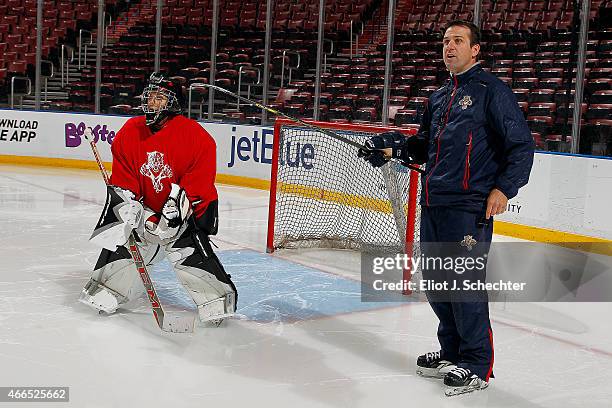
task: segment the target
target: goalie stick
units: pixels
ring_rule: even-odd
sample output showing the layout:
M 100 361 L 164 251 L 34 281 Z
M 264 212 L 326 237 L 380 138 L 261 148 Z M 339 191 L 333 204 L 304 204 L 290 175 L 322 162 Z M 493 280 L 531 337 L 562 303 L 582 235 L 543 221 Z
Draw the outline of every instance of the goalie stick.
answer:
M 128 238 L 128 248 L 148 296 L 156 322 L 162 331 L 179 333 L 186 332 L 193 332 L 194 328 L 195 317 L 188 317 L 176 315 L 166 315 L 164 311 L 141 254 L 136 242 L 133 230 Z M 88 140 L 95 159 L 100 170 L 106 185 L 110 185 L 110 179 L 106 169 L 102 163 L 91 128 L 87 128 L 84 133 L 84 137 Z
M 300 119 L 287 114 L 278 110 L 241 96 L 233 92 L 216 85 L 198 83 L 193 85 L 214 89 L 238 99 L 241 101 L 267 111 L 275 115 L 284 117 L 292 121 L 300 124 L 308 128 L 319 132 L 360 149 L 367 151 L 372 151 L 364 145 L 351 139 L 345 137 L 336 132 L 317 126 Z M 411 169 L 423 174 L 424 170 L 417 166 L 409 164 L 406 164 L 400 160 L 392 158 L 387 161 L 397 162 Z

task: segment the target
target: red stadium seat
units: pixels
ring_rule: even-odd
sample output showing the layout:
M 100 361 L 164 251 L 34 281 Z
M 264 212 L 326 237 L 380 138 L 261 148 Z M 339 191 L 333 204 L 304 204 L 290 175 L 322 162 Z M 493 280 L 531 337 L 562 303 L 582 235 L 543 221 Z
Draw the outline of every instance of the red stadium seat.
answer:
M 586 86 L 586 88 L 587 92 L 592 93 L 602 90 L 608 90 L 612 89 L 612 78 L 596 78 L 589 80 Z
M 562 79 L 560 78 L 541 78 L 538 83 L 539 87 L 545 89 L 557 89 L 561 88 L 562 84 Z
M 599 91 L 595 91 L 590 97 L 590 99 L 591 103 L 600 104 L 611 104 L 612 102 L 612 90 L 601 90 Z
M 377 95 L 362 95 L 357 101 L 357 107 L 369 107 L 380 108 L 381 104 L 381 97 Z
M 354 108 L 359 97 L 355 94 L 342 94 L 337 96 L 336 96 L 332 102 L 333 107 L 334 106 L 348 106 L 352 109 Z
M 530 116 L 544 116 L 556 113 L 556 103 L 548 103 L 533 103 L 529 105 L 528 114 Z
M 513 88 L 532 89 L 537 88 L 539 80 L 535 77 L 525 77 L 521 78 L 515 78 L 513 81 Z M 515 74 L 516 76 L 516 72 L 515 70 Z
M 588 108 L 586 115 L 586 120 L 603 119 L 612 119 L 612 104 L 591 104 Z
M 529 93 L 529 89 L 515 88 L 514 87 L 513 92 L 515 96 L 519 102 L 526 101 L 528 100 Z
M 395 126 L 401 126 L 405 124 L 418 124 L 420 121 L 419 115 L 418 115 L 416 110 L 398 110 L 395 115 L 394 121 Z
M 544 136 L 548 134 L 553 123 L 552 117 L 548 116 L 528 116 L 527 121 L 529 126 L 532 131 L 537 132 Z
M 407 109 L 412 109 L 421 112 L 423 111 L 427 103 L 428 98 L 422 97 L 414 97 L 410 98 L 406 106 Z
M 24 61 L 13 61 L 8 64 L 8 72 L 12 74 L 25 74 L 27 66 L 26 62 Z
M 566 108 L 566 104 L 557 105 L 557 118 L 556 122 L 561 123 L 565 121 L 566 117 L 570 121 L 572 121 L 574 108 L 574 103 L 569 103 Z M 588 105 L 585 103 L 581 103 L 581 119 L 587 110 Z
M 342 119 L 350 121 L 352 118 L 352 110 L 350 106 L 334 106 L 329 109 L 327 116 L 328 115 L 329 120 L 338 119 Z
M 529 94 L 528 99 L 531 103 L 537 102 L 542 103 L 548 103 L 553 102 L 555 91 L 554 89 L 532 89 Z
M 313 102 L 313 94 L 309 92 L 298 92 L 300 93 L 295 93 L 291 98 L 291 103 L 296 104 L 301 104 L 305 106 L 311 105 Z
M 372 107 L 368 108 L 366 107 L 364 108 L 360 108 L 355 111 L 354 116 L 353 114 L 354 118 L 355 119 L 366 122 L 375 122 L 377 119 L 377 109 Z

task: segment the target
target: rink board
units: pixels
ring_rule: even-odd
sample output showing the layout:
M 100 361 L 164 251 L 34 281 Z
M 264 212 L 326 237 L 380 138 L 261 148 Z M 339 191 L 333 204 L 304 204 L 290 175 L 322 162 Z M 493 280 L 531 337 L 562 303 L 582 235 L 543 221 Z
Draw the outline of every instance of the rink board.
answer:
M 520 190 L 519 194 L 509 201 L 507 212 L 497 218 L 496 233 L 545 242 L 607 240 L 612 240 L 612 214 L 609 210 L 609 204 L 612 200 L 612 159 L 604 158 L 551 154 L 541 152 L 536 154 L 529 184 Z M 116 133 L 129 118 L 124 116 L 0 110 L 0 162 L 94 168 L 90 151 L 82 136 L 85 127 L 92 127 L 97 138 L 102 160 L 111 162 L 110 145 Z M 267 127 L 204 122 L 200 123 L 216 139 L 218 178 L 219 182 L 258 188 L 267 188 L 269 184 L 272 156 L 273 130 Z

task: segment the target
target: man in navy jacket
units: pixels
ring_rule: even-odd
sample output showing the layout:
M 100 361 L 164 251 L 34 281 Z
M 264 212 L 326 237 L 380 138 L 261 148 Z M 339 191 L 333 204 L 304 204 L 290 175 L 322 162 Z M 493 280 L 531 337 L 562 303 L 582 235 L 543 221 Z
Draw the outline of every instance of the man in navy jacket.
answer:
M 456 247 L 455 256 L 487 256 L 491 242 L 493 227 L 492 216 L 505 212 L 508 200 L 516 195 L 519 188 L 527 184 L 533 161 L 534 142 L 524 117 L 510 88 L 497 78 L 483 70 L 477 62 L 480 49 L 480 31 L 474 24 L 464 21 L 453 21 L 447 26 L 443 40 L 443 58 L 451 79 L 429 97 L 417 136 L 406 138 L 396 131 L 375 136 L 365 143 L 369 149 L 360 151 L 360 155 L 378 168 L 392 157 L 407 163 L 426 164 L 422 178 L 420 236 L 421 250 L 438 248 L 437 255 Z M 492 375 L 493 359 L 493 339 L 490 323 L 486 293 L 477 293 L 469 300 L 453 301 L 444 296 L 440 299 L 427 292 L 429 302 L 440 321 L 438 331 L 441 350 L 420 356 L 417 361 L 417 373 L 424 376 L 442 378 L 448 387 L 446 393 L 450 395 L 486 388 Z M 434 272 L 423 269 L 423 277 L 427 279 Z M 427 243 L 443 243 L 448 246 L 433 247 Z M 484 280 L 484 269 L 479 277 Z M 472 252 L 474 244 L 479 248 Z

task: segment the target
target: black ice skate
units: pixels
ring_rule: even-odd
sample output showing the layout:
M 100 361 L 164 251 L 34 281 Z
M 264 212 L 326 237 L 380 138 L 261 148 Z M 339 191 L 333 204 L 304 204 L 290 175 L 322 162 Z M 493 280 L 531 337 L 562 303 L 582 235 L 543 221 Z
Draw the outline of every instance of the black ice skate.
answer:
M 452 396 L 471 392 L 477 390 L 482 390 L 488 387 L 488 383 L 477 376 L 468 369 L 459 367 L 454 367 L 444 378 L 444 383 L 447 387 L 445 391 L 445 396 Z
M 432 352 L 419 356 L 417 360 L 417 368 L 416 373 L 421 376 L 432 378 L 444 378 L 446 374 L 456 367 L 452 362 L 442 359 L 441 358 L 441 351 Z

